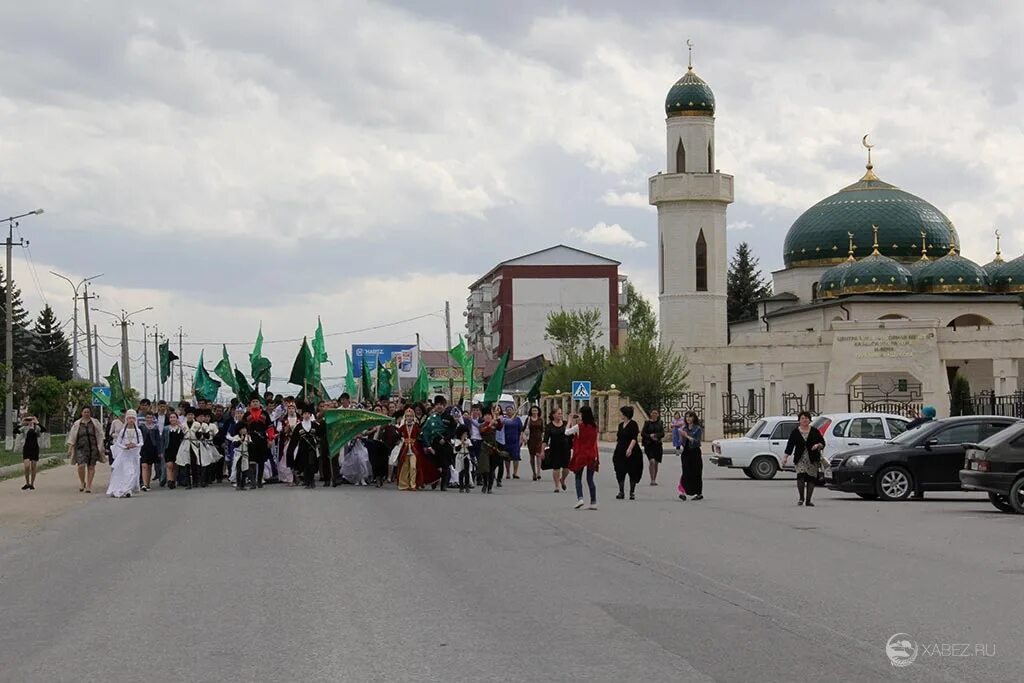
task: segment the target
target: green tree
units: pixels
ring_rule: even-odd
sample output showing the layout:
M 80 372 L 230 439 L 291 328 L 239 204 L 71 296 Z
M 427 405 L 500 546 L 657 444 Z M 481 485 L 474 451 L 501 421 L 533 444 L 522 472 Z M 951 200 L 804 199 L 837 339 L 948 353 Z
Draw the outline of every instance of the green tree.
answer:
M 86 380 L 75 380 L 73 379 L 63 383 L 64 397 L 65 418 L 68 426 L 79 417 L 83 407 L 92 405 L 91 383 Z
M 646 298 L 641 295 L 631 282 L 627 281 L 625 290 L 626 298 L 626 304 L 620 311 L 627 321 L 628 327 L 628 342 L 635 341 L 644 344 L 656 342 L 658 333 L 657 319 L 651 304 Z
M 15 367 L 17 369 L 29 368 L 34 349 L 33 337 L 28 326 L 29 316 L 23 305 L 21 292 L 12 279 L 12 331 Z M 6 295 L 0 292 L 0 329 L 5 329 L 6 321 Z M 7 363 L 5 345 L 0 342 L 0 363 Z M 0 270 L 0 283 L 5 283 L 5 276 L 1 267 Z
M 968 379 L 958 373 L 954 376 L 950 392 L 950 416 L 969 415 L 973 414 L 973 406 L 971 400 L 971 389 Z
M 629 343 L 624 350 L 611 356 L 609 360 L 607 376 L 610 383 L 615 385 L 625 395 L 648 411 L 655 407 L 660 408 L 679 399 L 688 387 L 687 382 L 688 374 L 685 359 L 670 347 L 653 344 Z
M 754 257 L 747 243 L 742 241 L 738 246 L 735 255 L 731 261 L 727 276 L 727 309 L 729 321 L 748 319 L 757 316 L 756 301 L 771 294 L 771 286 L 761 272 L 758 259 Z
M 46 425 L 50 417 L 61 414 L 64 401 L 64 385 L 58 378 L 51 376 L 43 376 L 37 378 L 33 384 L 31 391 L 29 403 L 29 411 L 39 419 L 41 424 Z
M 51 376 L 62 382 L 72 379 L 72 366 L 71 347 L 51 307 L 47 304 L 37 318 L 33 332 L 35 351 L 31 360 L 30 370 L 37 377 Z
M 581 356 L 584 352 L 596 348 L 598 341 L 602 335 L 600 328 L 600 312 L 595 309 L 578 311 L 559 311 L 549 313 L 545 333 L 545 339 L 552 342 L 555 350 L 555 361 Z

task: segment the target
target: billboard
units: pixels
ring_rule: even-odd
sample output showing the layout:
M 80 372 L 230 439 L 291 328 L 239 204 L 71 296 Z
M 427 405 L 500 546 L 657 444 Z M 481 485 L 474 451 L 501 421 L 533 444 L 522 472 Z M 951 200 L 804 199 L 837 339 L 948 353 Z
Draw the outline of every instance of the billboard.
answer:
M 385 364 L 394 359 L 398 359 L 399 378 L 415 378 L 418 373 L 418 354 L 416 345 L 387 345 L 353 344 L 351 354 L 355 376 L 361 376 L 363 362 L 367 362 L 372 373 L 376 371 L 378 359 Z

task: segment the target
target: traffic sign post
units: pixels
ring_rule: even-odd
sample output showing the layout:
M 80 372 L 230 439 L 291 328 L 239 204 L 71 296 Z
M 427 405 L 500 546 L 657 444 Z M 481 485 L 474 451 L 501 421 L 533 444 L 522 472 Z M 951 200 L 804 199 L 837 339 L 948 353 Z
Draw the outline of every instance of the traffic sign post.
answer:
M 591 399 L 592 387 L 592 381 L 572 381 L 571 390 L 571 396 L 572 400 L 581 401 L 588 401 Z
M 109 401 L 111 395 L 111 391 L 109 387 L 99 386 L 94 386 L 92 389 L 92 407 L 101 407 L 105 404 L 101 397 Z

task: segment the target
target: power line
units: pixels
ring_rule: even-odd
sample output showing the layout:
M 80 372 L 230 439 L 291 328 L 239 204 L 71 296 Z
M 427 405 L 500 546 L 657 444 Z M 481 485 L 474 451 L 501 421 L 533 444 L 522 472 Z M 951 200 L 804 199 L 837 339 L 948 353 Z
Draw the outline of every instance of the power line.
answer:
M 17 224 L 15 224 L 15 229 L 18 233 L 19 239 L 25 242 L 24 247 L 27 257 L 30 273 L 41 299 L 45 306 L 49 306 L 48 302 L 42 290 L 41 283 L 39 279 L 28 243 L 23 237 Z

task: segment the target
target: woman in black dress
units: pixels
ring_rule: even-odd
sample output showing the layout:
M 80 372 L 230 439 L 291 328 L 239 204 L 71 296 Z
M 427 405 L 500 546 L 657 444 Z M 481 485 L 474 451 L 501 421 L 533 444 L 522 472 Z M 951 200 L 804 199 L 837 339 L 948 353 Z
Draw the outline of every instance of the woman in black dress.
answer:
M 20 427 L 16 429 L 23 441 L 23 464 L 25 483 L 21 490 L 35 490 L 34 482 L 37 474 L 40 449 L 38 440 L 41 432 L 45 431 L 34 416 L 25 416 Z
M 568 468 L 571 454 L 571 438 L 565 434 L 567 425 L 563 418 L 563 413 L 560 408 L 556 408 L 552 411 L 551 420 L 545 429 L 544 436 L 545 451 L 542 460 L 542 469 L 551 469 L 556 493 L 568 489 L 565 480 L 569 472 Z
M 632 406 L 621 406 L 620 411 L 623 418 L 618 427 L 616 447 L 613 458 L 613 463 L 619 487 L 619 492 L 615 499 L 624 499 L 624 485 L 627 475 L 630 481 L 629 500 L 635 500 L 635 487 L 642 477 L 643 469 L 643 461 L 637 441 L 640 430 L 638 424 L 633 420 L 634 410 Z
M 657 486 L 657 476 L 663 457 L 663 441 L 665 434 L 665 428 L 661 418 L 659 409 L 655 408 L 651 410 L 649 419 L 645 421 L 641 433 L 641 440 L 649 463 L 650 486 Z

